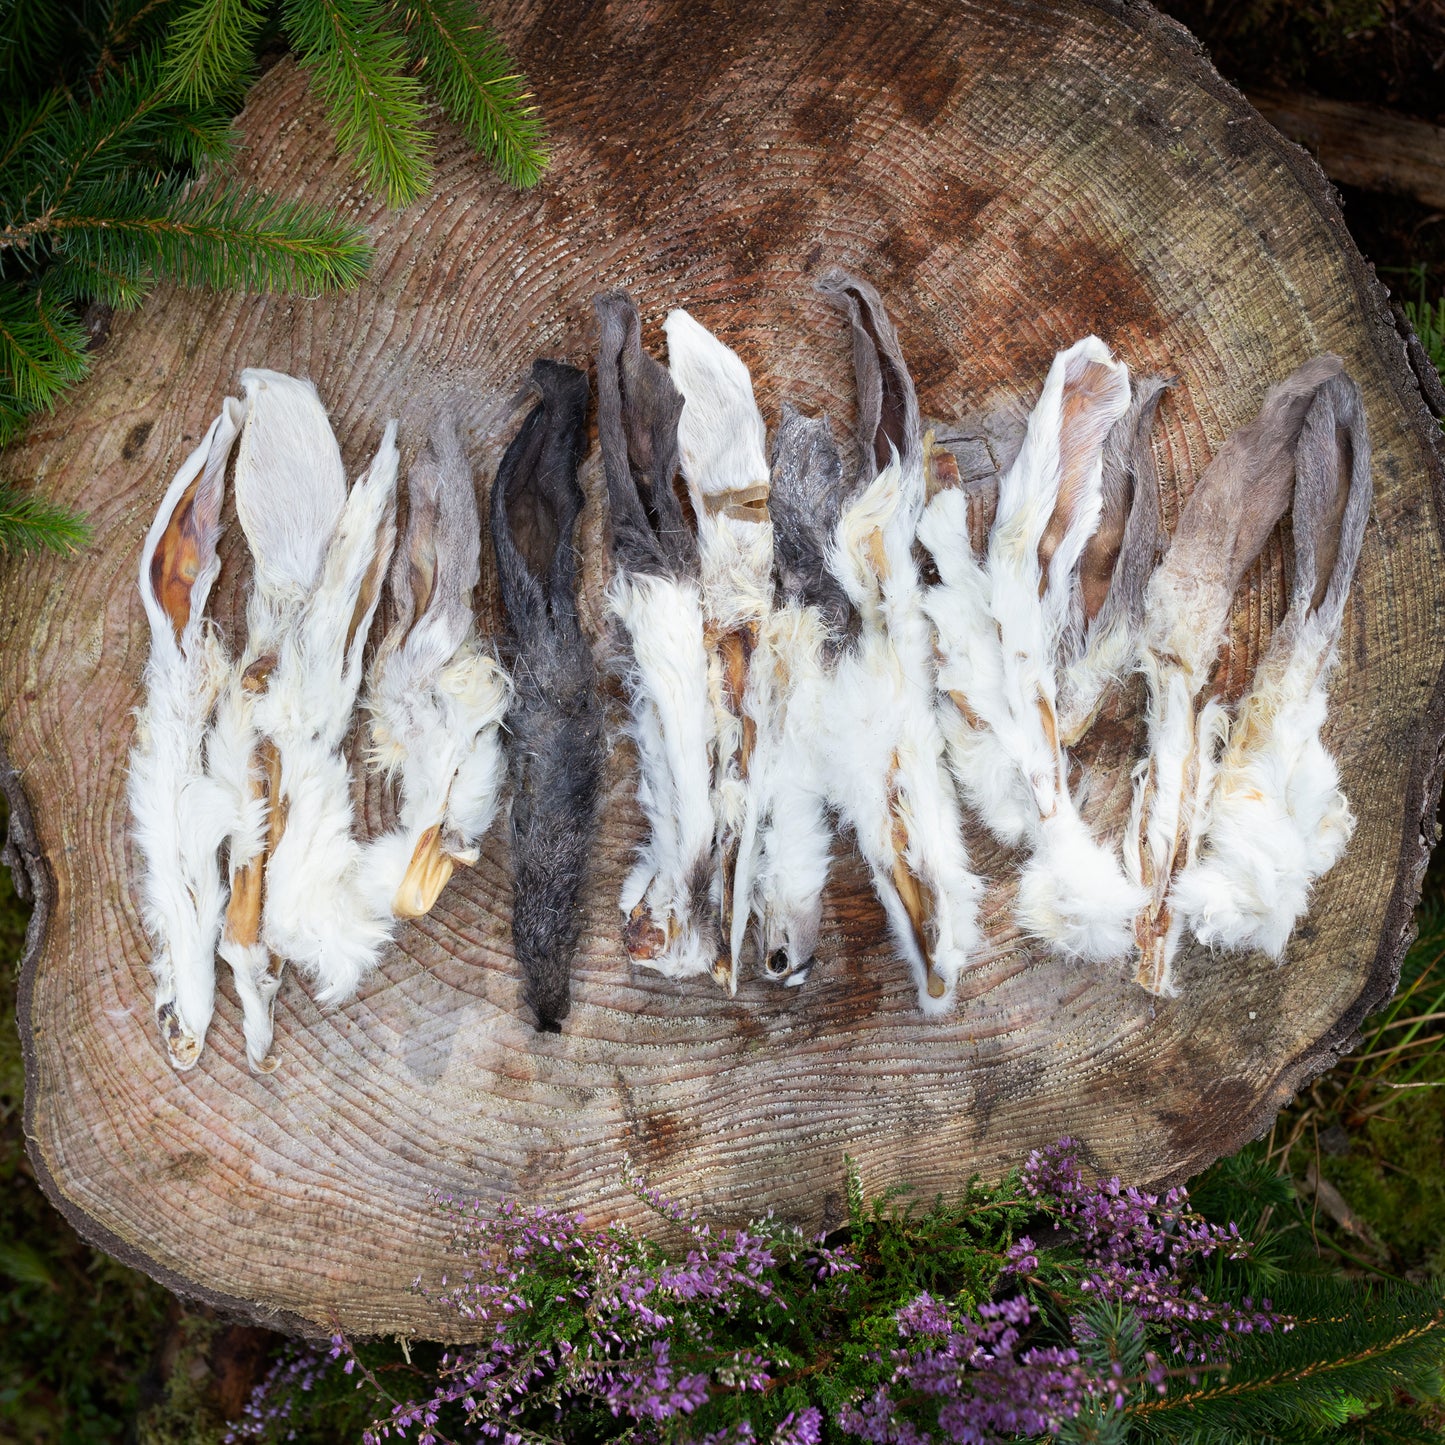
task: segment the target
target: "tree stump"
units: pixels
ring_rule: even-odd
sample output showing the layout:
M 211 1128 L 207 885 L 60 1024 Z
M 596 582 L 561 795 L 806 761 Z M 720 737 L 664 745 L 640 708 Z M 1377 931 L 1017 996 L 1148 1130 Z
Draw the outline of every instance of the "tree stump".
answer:
M 1323 175 L 1218 78 L 1186 33 L 1142 3 L 867 0 L 826 13 L 806 2 L 539 6 L 505 0 L 495 18 L 532 82 L 555 139 L 553 167 L 534 193 L 508 192 L 454 132 L 444 138 L 431 197 L 401 214 L 382 211 L 340 160 L 302 74 L 284 62 L 258 83 L 243 121 L 248 177 L 356 213 L 375 235 L 377 264 L 358 292 L 314 301 L 160 291 L 138 315 L 118 317 L 92 379 L 11 458 L 12 471 L 93 517 L 96 543 L 80 561 L 8 564 L 0 588 L 0 681 L 20 858 L 39 899 L 21 991 L 31 1157 L 49 1194 L 86 1237 L 186 1294 L 304 1330 L 435 1331 L 446 1325 L 407 1286 L 444 1270 L 446 1234 L 427 1189 L 578 1207 L 595 1220 L 645 1221 L 623 1178 L 624 1158 L 664 1192 L 737 1222 L 769 1206 L 814 1228 L 840 1220 L 847 1154 L 870 1192 L 905 1181 L 926 1195 L 1016 1165 L 1031 1147 L 1074 1134 L 1093 1166 L 1143 1181 L 1177 1181 L 1260 1132 L 1299 1085 L 1329 1065 L 1396 982 L 1439 795 L 1445 643 L 1441 446 L 1379 286 L 1349 240 Z M 277 1006 L 278 1072 L 249 1074 L 227 978 L 201 1066 L 178 1076 L 156 1038 L 123 787 L 148 639 L 133 579 L 142 538 L 166 483 L 249 364 L 315 379 L 355 476 L 391 415 L 401 417 L 405 465 L 439 404 L 460 403 L 481 487 L 519 419 L 510 403 L 536 355 L 588 362 L 593 293 L 622 286 L 637 296 L 656 353 L 664 311 L 685 304 L 748 361 L 771 423 L 785 399 L 849 428 L 853 396 L 848 337 L 811 278 L 832 263 L 872 278 L 894 314 L 926 415 L 981 455 L 1027 413 L 1054 350 L 1094 330 L 1136 370 L 1177 374 L 1157 440 L 1170 527 L 1204 462 L 1275 381 L 1312 353 L 1338 351 L 1365 389 L 1378 493 L 1347 618 L 1328 731 L 1360 827 L 1294 938 L 1286 964 L 1186 950 L 1177 1000 L 1152 999 L 1119 967 L 1064 964 L 1021 942 L 1011 922 L 1014 860 L 972 831 L 989 939 L 946 1022 L 925 1021 L 859 865 L 840 841 L 819 966 L 801 990 L 745 979 L 736 997 L 630 969 L 619 942 L 618 885 L 641 831 L 629 751 L 614 748 L 570 1016 L 561 1036 L 537 1036 L 525 1018 L 510 952 L 508 848 L 501 828 L 426 919 L 402 928 L 379 973 L 347 1007 L 322 1012 L 292 979 Z M 1236 616 L 1230 663 L 1244 675 L 1282 611 L 1287 551 L 1277 537 L 1252 575 Z M 584 622 L 605 654 L 606 520 L 595 448 L 586 470 Z M 231 524 L 213 609 L 232 638 L 242 627 L 246 548 Z M 1128 798 L 1129 726 L 1103 738 L 1116 772 L 1100 815 L 1117 820 Z M 483 625 L 498 625 L 494 575 L 483 573 Z M 384 799 L 369 783 L 363 811 L 374 827 Z

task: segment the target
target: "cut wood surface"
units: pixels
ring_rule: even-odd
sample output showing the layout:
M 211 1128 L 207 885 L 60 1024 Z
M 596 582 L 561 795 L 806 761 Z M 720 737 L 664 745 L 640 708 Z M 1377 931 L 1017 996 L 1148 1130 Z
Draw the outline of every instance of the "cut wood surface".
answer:
M 555 138 L 552 169 L 533 193 L 508 192 L 454 133 L 444 142 L 432 195 L 403 213 L 384 212 L 336 156 L 319 106 L 290 62 L 265 75 L 244 114 L 246 176 L 353 213 L 373 231 L 377 263 L 363 287 L 341 298 L 242 298 L 167 290 L 116 323 L 91 379 L 9 459 L 9 470 L 92 517 L 97 540 L 78 561 L 8 564 L 0 582 L 0 694 L 20 857 L 41 898 L 21 990 L 31 1157 L 52 1198 L 90 1239 L 186 1293 L 310 1330 L 435 1332 L 447 1323 L 407 1287 L 446 1268 L 446 1231 L 427 1190 L 575 1206 L 596 1220 L 649 1218 L 624 1183 L 624 1159 L 665 1192 L 734 1222 L 771 1207 L 813 1227 L 841 1218 L 847 1153 L 871 1192 L 904 1180 L 926 1195 L 1015 1166 L 1031 1148 L 1071 1133 L 1093 1167 L 1139 1180 L 1179 1180 L 1263 1130 L 1296 1087 L 1331 1063 L 1396 981 L 1439 795 L 1445 641 L 1440 447 L 1380 288 L 1350 242 L 1320 171 L 1218 78 L 1187 34 L 1144 5 L 875 0 L 825 11 L 811 4 L 506 4 L 495 17 L 532 83 Z M 848 335 L 812 278 L 835 263 L 873 279 L 891 306 L 924 408 L 974 475 L 1028 411 L 1055 350 L 1094 330 L 1137 371 L 1178 375 L 1157 429 L 1167 525 L 1220 441 L 1255 413 L 1266 387 L 1313 353 L 1338 351 L 1363 387 L 1375 451 L 1376 501 L 1345 625 L 1327 732 L 1360 826 L 1280 965 L 1186 949 L 1177 1000 L 1153 999 L 1134 985 L 1132 960 L 1102 968 L 1060 962 L 1021 942 L 1010 919 L 1017 859 L 970 831 L 989 937 L 947 1021 L 925 1021 L 857 860 L 840 842 L 818 967 L 799 990 L 746 977 L 736 997 L 630 968 L 620 942 L 619 883 L 640 835 L 630 751 L 613 747 L 570 1015 L 560 1036 L 533 1033 L 510 954 L 507 842 L 499 828 L 349 1006 L 324 1012 L 289 978 L 277 1006 L 278 1071 L 250 1074 L 227 979 L 200 1066 L 174 1073 L 154 1029 L 123 783 L 148 638 L 133 579 L 142 538 L 166 484 L 249 364 L 314 378 L 355 477 L 396 415 L 407 463 L 439 405 L 458 403 L 482 489 L 520 418 L 512 399 L 538 354 L 588 364 L 593 293 L 620 285 L 637 296 L 655 354 L 666 309 L 683 304 L 746 359 L 771 425 L 785 399 L 850 431 L 853 393 Z M 1242 682 L 1284 605 L 1288 548 L 1276 537 L 1240 597 L 1228 668 Z M 584 473 L 584 624 L 605 656 L 606 523 L 595 446 Z M 1090 802 L 1098 823 L 1117 825 L 1127 805 L 1138 703 L 1093 743 L 1114 781 Z M 214 612 L 233 642 L 243 624 L 246 549 L 229 510 Z M 500 624 L 488 554 L 480 593 L 484 626 Z M 365 789 L 368 826 L 382 821 L 383 789 Z
M 1432 208 L 1445 211 L 1445 128 L 1369 106 L 1290 92 L 1254 92 L 1249 97 L 1263 116 L 1291 139 L 1308 148 L 1332 180 L 1365 189 L 1409 196 Z

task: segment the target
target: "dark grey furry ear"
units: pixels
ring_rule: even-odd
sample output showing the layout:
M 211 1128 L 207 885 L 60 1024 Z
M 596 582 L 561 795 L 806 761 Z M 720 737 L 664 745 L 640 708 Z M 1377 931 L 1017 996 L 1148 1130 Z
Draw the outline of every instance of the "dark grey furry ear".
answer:
M 596 296 L 594 306 L 599 325 L 597 364 L 599 437 L 612 521 L 612 551 L 621 570 L 659 575 L 695 575 L 698 566 L 696 538 L 685 522 L 673 485 L 679 465 L 677 427 L 684 403 L 667 370 L 641 349 L 639 314 L 631 298 L 620 291 Z
M 851 328 L 858 399 L 858 439 L 864 462 L 861 478 L 866 482 L 887 466 L 893 449 L 905 463 L 921 454 L 921 426 L 914 384 L 905 364 L 899 339 L 878 291 L 868 282 L 837 268 L 828 271 L 817 281 L 818 290 L 848 314 Z
M 827 567 L 827 552 L 839 519 L 844 488 L 841 458 L 827 418 L 809 418 L 785 402 L 772 450 L 769 507 L 774 529 L 774 555 L 779 589 L 786 600 L 817 608 L 828 626 L 830 637 L 840 640 L 853 630 L 854 612 L 843 588 Z
M 513 937 L 526 997 L 540 1031 L 558 1032 L 570 1008 L 570 969 L 580 935 L 579 895 L 595 826 L 602 754 L 603 717 L 591 653 L 577 623 L 574 531 L 584 500 L 576 477 L 584 449 L 588 388 L 585 372 L 545 359 L 534 364 L 532 382 L 540 398 L 505 453 L 492 490 L 490 517 L 508 629 L 507 653 L 515 690 L 507 721 L 512 789 Z

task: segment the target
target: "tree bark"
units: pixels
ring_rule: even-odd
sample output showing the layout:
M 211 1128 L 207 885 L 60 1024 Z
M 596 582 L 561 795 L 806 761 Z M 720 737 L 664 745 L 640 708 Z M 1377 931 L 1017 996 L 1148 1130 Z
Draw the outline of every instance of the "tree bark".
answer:
M 446 1230 L 426 1191 L 548 1202 L 639 1225 L 648 1217 L 621 1179 L 624 1158 L 664 1191 L 734 1222 L 771 1207 L 812 1227 L 840 1221 L 848 1154 L 870 1193 L 904 1180 L 925 1195 L 1012 1167 L 1033 1147 L 1071 1133 L 1095 1168 L 1143 1181 L 1177 1181 L 1261 1132 L 1298 1087 L 1334 1061 L 1394 985 L 1433 832 L 1445 725 L 1441 446 L 1380 287 L 1348 238 L 1322 173 L 1219 79 L 1185 31 L 1141 3 L 867 0 L 826 11 L 805 2 L 535 6 L 505 0 L 494 17 L 533 85 L 556 142 L 552 170 L 533 193 L 508 192 L 454 132 L 445 132 L 432 195 L 403 213 L 383 212 L 335 155 L 321 109 L 290 62 L 265 75 L 246 109 L 244 173 L 275 189 L 354 210 L 375 235 L 377 264 L 360 291 L 316 300 L 159 291 L 139 315 L 119 316 L 92 378 L 10 460 L 56 499 L 91 512 L 97 540 L 80 561 L 8 564 L 0 581 L 0 695 L 20 858 L 40 897 L 22 984 L 28 1135 L 37 1175 L 82 1234 L 179 1290 L 268 1322 L 318 1330 L 438 1332 L 448 1325 L 407 1286 L 445 1269 Z M 1347 618 L 1327 729 L 1360 827 L 1281 965 L 1190 949 L 1180 961 L 1181 997 L 1155 1000 L 1132 984 L 1133 968 L 1064 964 L 1021 942 L 1010 919 L 1015 861 L 971 828 L 989 938 L 948 1021 L 924 1020 L 858 863 L 840 842 L 819 967 L 801 990 L 746 979 L 735 998 L 630 969 L 619 942 L 618 885 L 641 833 L 629 752 L 613 748 L 570 1016 L 561 1035 L 536 1036 L 524 1018 L 510 947 L 507 843 L 495 828 L 475 870 L 460 870 L 431 916 L 402 928 L 379 973 L 347 1007 L 323 1011 L 290 979 L 277 1005 L 278 1072 L 249 1074 L 227 979 L 200 1066 L 173 1073 L 156 1038 L 126 819 L 125 764 L 148 639 L 133 579 L 142 537 L 167 481 L 249 364 L 312 376 L 328 406 L 354 476 L 392 415 L 402 419 L 404 464 L 444 400 L 460 405 L 482 488 L 518 420 L 509 403 L 536 355 L 588 362 L 593 293 L 622 285 L 637 295 L 655 353 L 665 310 L 685 304 L 747 360 L 771 423 L 785 398 L 848 431 L 853 402 L 848 338 L 811 278 L 832 263 L 871 277 L 888 299 L 928 417 L 957 434 L 962 468 L 1027 413 L 1054 350 L 1094 330 L 1135 369 L 1180 376 L 1159 424 L 1165 519 L 1171 528 L 1201 466 L 1273 383 L 1314 352 L 1338 351 L 1365 389 L 1378 494 Z M 1251 576 L 1235 618 L 1233 664 L 1249 664 L 1282 611 L 1287 552 L 1277 537 Z M 584 625 L 605 657 L 606 522 L 596 451 L 585 467 Z M 242 627 L 246 549 L 232 520 L 213 609 L 230 638 Z M 1123 815 L 1135 732 L 1125 725 L 1101 740 L 1115 772 L 1103 817 Z M 499 625 L 494 575 L 483 575 L 483 626 Z M 369 783 L 364 814 L 374 827 L 384 800 Z

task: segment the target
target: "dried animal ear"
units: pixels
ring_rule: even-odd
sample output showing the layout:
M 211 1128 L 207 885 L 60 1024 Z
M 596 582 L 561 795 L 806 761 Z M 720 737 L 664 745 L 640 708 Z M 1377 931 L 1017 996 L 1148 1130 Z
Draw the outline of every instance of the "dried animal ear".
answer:
M 540 398 L 504 456 L 492 489 L 491 527 L 514 658 L 515 687 L 507 719 L 512 782 L 513 939 L 526 999 L 540 1031 L 557 1032 L 570 1009 L 570 969 L 580 936 L 579 896 L 595 824 L 603 742 L 603 721 L 591 653 L 576 621 L 574 529 L 584 501 L 576 478 L 584 447 L 588 389 L 585 374 L 559 362 L 537 361 L 532 383 Z
M 876 289 L 868 282 L 837 268 L 827 271 L 818 281 L 818 290 L 849 315 L 858 398 L 858 440 L 862 454 L 872 466 L 865 472 L 865 478 L 883 470 L 895 450 L 906 469 L 921 458 L 922 438 L 915 386 L 904 362 L 897 332 Z
M 256 586 L 265 595 L 305 596 L 314 585 L 347 496 L 345 472 L 336 438 L 315 388 L 309 381 L 266 370 L 248 369 L 240 377 L 246 393 L 245 424 L 237 454 L 234 483 L 237 513 L 254 559 Z
M 534 363 L 531 384 L 539 398 L 504 455 L 493 485 L 490 503 L 491 528 L 505 610 L 514 631 L 524 638 L 533 629 L 547 627 L 551 609 L 575 613 L 576 552 L 571 539 L 584 502 L 576 477 L 585 444 L 585 421 L 589 395 L 586 374 L 566 364 L 543 359 Z
M 1142 602 L 1144 587 L 1161 551 L 1163 532 L 1159 514 L 1158 479 L 1150 438 L 1161 398 L 1173 380 L 1157 377 L 1136 378 L 1128 412 L 1111 427 L 1104 449 L 1102 463 L 1102 502 L 1098 526 L 1084 547 L 1079 566 L 1082 611 L 1086 624 L 1093 623 L 1110 597 L 1114 598 L 1111 611 L 1133 616 Z
M 613 552 L 622 568 L 632 572 L 682 575 L 696 568 L 696 546 L 673 488 L 678 468 L 677 427 L 684 403 L 667 370 L 642 350 L 639 316 L 631 297 L 617 291 L 598 296 L 593 302 L 600 328 L 597 359 L 598 429 L 613 528 Z
M 782 597 L 819 610 L 831 640 L 841 640 L 854 630 L 857 620 L 845 591 L 828 569 L 827 555 L 839 521 L 844 486 L 841 457 L 827 417 L 809 418 L 784 402 L 781 423 L 773 441 L 769 504 L 774 526 L 775 565 Z
M 1370 445 L 1359 387 L 1353 378 L 1344 373 L 1325 382 L 1316 395 L 1305 418 L 1296 455 L 1296 475 L 1293 514 L 1295 570 L 1290 609 L 1322 613 L 1337 625 L 1357 562 L 1372 495 Z
M 225 399 L 221 413 L 170 484 L 143 544 L 140 585 L 146 609 L 154 630 L 158 610 L 169 622 L 175 639 L 179 643 L 192 618 L 202 613 L 218 569 L 217 556 L 225 470 L 244 413 L 241 403 L 234 398 Z
M 391 560 L 396 538 L 396 522 L 393 501 L 399 459 L 396 446 L 396 423 L 389 421 L 377 454 L 368 470 L 357 483 L 352 493 L 377 491 L 386 498 L 377 506 L 362 504 L 357 530 L 360 534 L 351 563 L 360 573 L 354 580 L 354 601 L 346 632 L 344 647 L 349 670 L 358 665 L 380 597 L 382 583 Z M 352 530 L 350 516 L 353 507 L 349 504 L 338 527 L 337 541 L 341 542 Z

